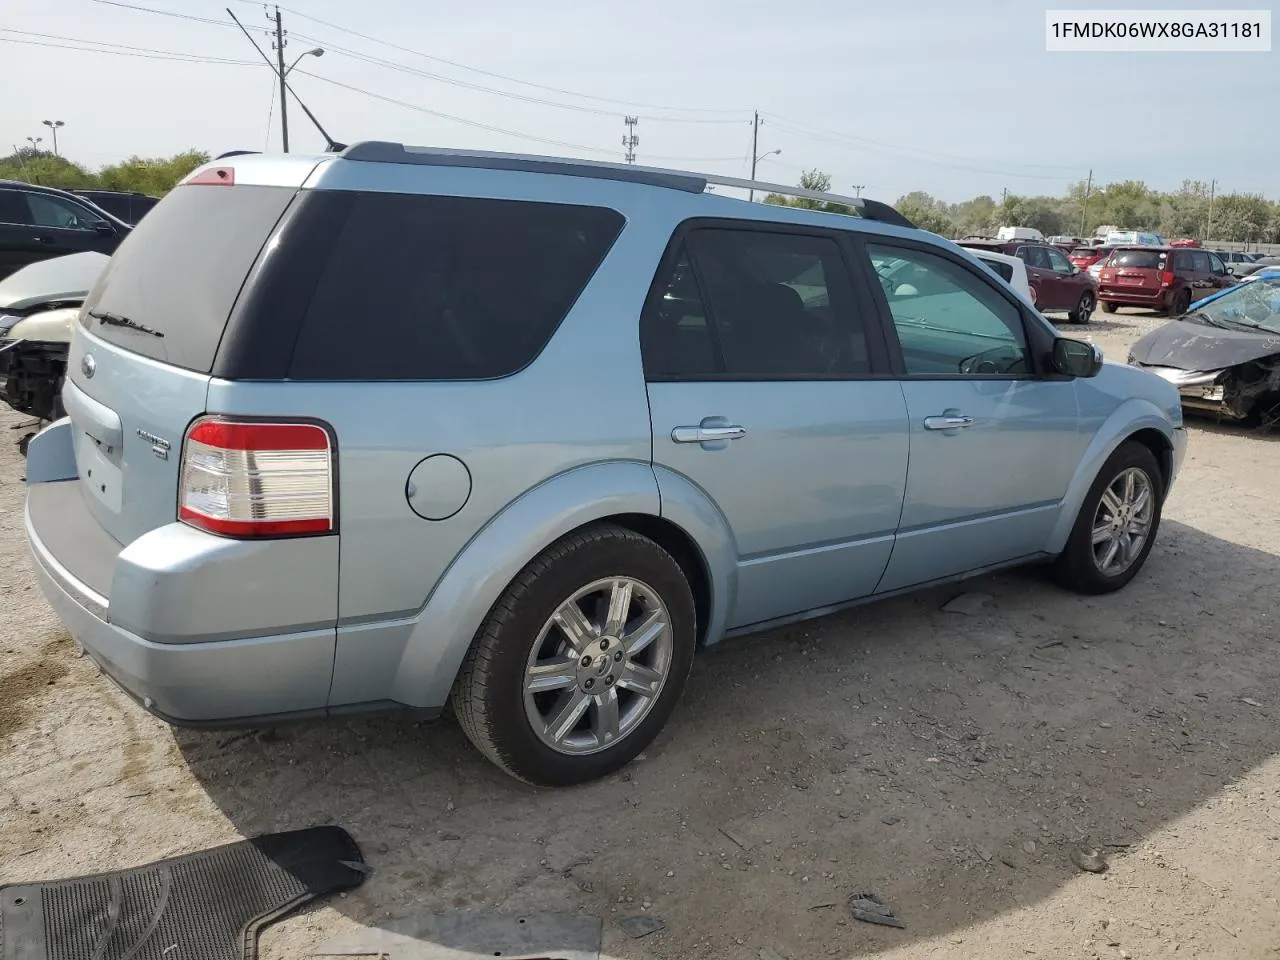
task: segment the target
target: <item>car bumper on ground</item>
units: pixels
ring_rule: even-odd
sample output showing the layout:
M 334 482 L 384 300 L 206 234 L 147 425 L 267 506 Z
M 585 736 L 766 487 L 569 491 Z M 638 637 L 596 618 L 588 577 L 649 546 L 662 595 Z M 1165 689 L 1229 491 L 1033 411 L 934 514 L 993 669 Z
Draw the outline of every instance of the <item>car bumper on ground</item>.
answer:
M 42 592 L 79 645 L 128 694 L 156 715 L 178 725 L 241 726 L 285 716 L 324 715 L 332 675 L 336 633 L 332 623 L 265 631 L 245 630 L 243 610 L 263 606 L 261 597 L 246 596 L 255 586 L 224 594 L 218 583 L 234 571 L 269 595 L 280 595 L 285 610 L 311 589 L 279 556 L 269 560 L 273 545 L 231 541 L 187 529 L 153 531 L 148 549 L 121 548 L 93 519 L 84 506 L 75 480 L 30 485 L 24 518 L 34 567 Z M 118 590 L 120 610 L 110 598 Z M 191 607 L 191 616 L 183 618 L 182 608 Z M 154 542 L 169 537 L 169 546 Z

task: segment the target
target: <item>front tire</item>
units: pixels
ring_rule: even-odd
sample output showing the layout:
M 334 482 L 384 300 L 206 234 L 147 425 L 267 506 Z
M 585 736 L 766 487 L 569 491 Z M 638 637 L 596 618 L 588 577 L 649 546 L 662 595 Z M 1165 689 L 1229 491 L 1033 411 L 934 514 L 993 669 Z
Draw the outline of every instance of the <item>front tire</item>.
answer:
M 1096 297 L 1090 292 L 1087 291 L 1082 294 L 1076 309 L 1068 314 L 1069 320 L 1074 324 L 1088 324 L 1096 303 Z
M 625 766 L 653 740 L 673 711 L 690 670 L 695 644 L 695 608 L 690 586 L 679 564 L 656 542 L 618 525 L 600 524 L 566 535 L 529 563 L 499 599 L 475 637 L 454 686 L 450 700 L 464 733 L 484 755 L 510 775 L 535 785 L 564 786 L 595 780 Z
M 1064 587 L 1083 594 L 1108 594 L 1127 585 L 1144 565 L 1158 533 L 1164 494 L 1164 482 L 1156 458 L 1145 445 L 1132 440 L 1122 443 L 1104 464 L 1083 502 L 1065 548 L 1055 562 L 1055 576 Z

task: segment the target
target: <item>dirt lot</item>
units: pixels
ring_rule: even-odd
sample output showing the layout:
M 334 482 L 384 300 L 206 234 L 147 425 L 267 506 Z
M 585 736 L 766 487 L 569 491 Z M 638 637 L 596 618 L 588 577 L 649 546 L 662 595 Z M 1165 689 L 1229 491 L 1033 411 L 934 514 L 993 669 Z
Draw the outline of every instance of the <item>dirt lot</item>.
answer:
M 21 527 L 22 462 L 9 439 L 0 442 L 0 521 L 3 525 L 0 701 L 0 882 L 56 877 L 132 865 L 266 831 L 335 822 L 353 832 L 376 871 L 361 890 L 267 930 L 264 959 L 298 958 L 331 934 L 409 913 L 476 906 L 516 911 L 577 910 L 605 919 L 605 955 L 622 958 L 756 958 L 764 947 L 789 960 L 810 957 L 1280 957 L 1280 655 L 1276 615 L 1280 586 L 1280 439 L 1200 422 L 1146 571 L 1125 592 L 1096 600 L 1067 595 L 1033 572 L 1012 572 L 725 645 L 697 659 L 685 699 L 662 739 L 622 776 L 577 790 L 536 791 L 510 781 L 478 757 L 455 727 L 394 719 L 285 728 L 267 735 L 172 731 L 137 709 L 81 658 L 40 597 L 28 570 Z M 1088 333 L 1114 358 L 1159 319 L 1129 312 L 1098 316 Z M 851 921 L 843 901 L 872 891 L 898 908 L 905 931 Z M 1112 865 L 1105 875 L 1082 873 L 1068 855 L 1083 840 L 1103 845 Z M 664 919 L 666 930 L 636 941 L 623 936 L 615 921 L 642 912 Z M 943 612 L 941 604 L 967 589 L 993 598 L 972 617 Z

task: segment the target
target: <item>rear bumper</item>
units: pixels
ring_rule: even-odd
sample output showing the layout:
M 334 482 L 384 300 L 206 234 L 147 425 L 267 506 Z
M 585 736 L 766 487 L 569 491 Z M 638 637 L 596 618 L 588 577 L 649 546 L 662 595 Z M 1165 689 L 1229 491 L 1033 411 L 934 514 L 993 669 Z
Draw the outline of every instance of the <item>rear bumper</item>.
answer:
M 1149 307 L 1158 309 L 1166 307 L 1169 301 L 1171 290 L 1167 288 L 1153 293 L 1139 289 L 1108 287 L 1099 287 L 1098 297 L 1099 301 L 1131 306 Z
M 332 623 L 302 629 L 263 622 L 256 630 L 244 630 L 246 610 L 260 614 L 272 606 L 261 602 L 261 593 L 286 597 L 276 610 L 294 607 L 296 569 L 274 558 L 274 575 L 262 580 L 261 554 L 277 544 L 251 544 L 208 536 L 206 542 L 187 536 L 198 531 L 158 529 L 122 550 L 85 512 L 86 524 L 74 514 L 74 501 L 79 499 L 78 480 L 32 485 L 26 505 L 26 528 L 34 569 L 43 594 L 77 642 L 120 687 L 154 713 L 177 724 L 233 726 L 283 715 L 324 714 L 332 677 L 336 637 Z M 336 608 L 336 584 L 331 584 L 328 610 Z M 222 591 L 231 579 L 242 580 L 234 592 Z M 81 538 L 72 539 L 79 521 Z M 60 510 L 49 509 L 55 496 Z M 277 618 L 275 624 L 299 622 Z

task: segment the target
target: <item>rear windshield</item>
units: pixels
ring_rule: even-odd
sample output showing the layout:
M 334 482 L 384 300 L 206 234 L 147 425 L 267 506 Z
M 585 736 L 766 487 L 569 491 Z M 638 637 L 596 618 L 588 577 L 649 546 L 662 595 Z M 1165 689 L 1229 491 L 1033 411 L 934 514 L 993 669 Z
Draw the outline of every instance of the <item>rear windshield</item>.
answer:
M 295 193 L 294 188 L 251 186 L 230 187 L 189 185 L 176 188 L 143 219 L 116 251 L 86 303 L 83 323 L 98 337 L 136 353 L 196 372 L 209 373 L 232 307 L 252 263 Z
M 1145 268 L 1156 269 L 1161 267 L 1166 256 L 1164 252 L 1144 250 L 1120 250 L 1113 253 L 1110 258 L 1108 266 L 1116 267 Z
M 1095 257 L 1103 252 L 1100 248 L 1085 246 L 1083 247 L 1077 247 L 1071 250 L 1070 256 L 1083 257 Z

